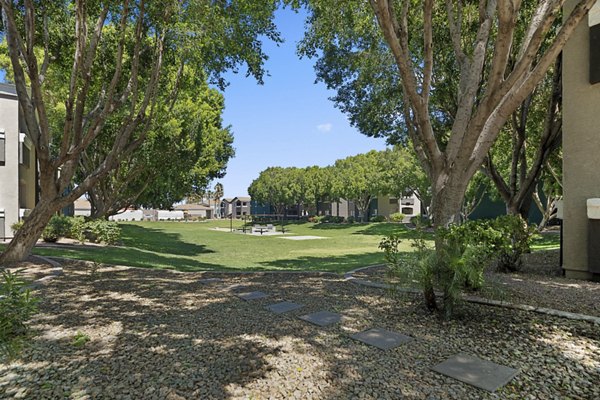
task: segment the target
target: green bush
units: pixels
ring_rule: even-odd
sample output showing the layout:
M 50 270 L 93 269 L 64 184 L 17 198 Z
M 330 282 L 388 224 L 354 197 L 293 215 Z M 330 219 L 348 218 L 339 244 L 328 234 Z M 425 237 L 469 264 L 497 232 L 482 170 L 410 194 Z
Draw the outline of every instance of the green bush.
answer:
M 37 312 L 37 307 L 38 299 L 31 295 L 30 290 L 26 288 L 25 283 L 19 276 L 19 272 L 2 271 L 2 280 L 0 283 L 0 355 L 3 357 L 9 357 L 14 356 L 21 346 L 27 330 L 25 323 Z
M 86 223 L 84 216 L 76 216 L 69 219 L 70 223 L 69 232 L 68 237 L 77 240 L 82 244 L 85 242 L 86 236 L 85 237 Z
M 417 215 L 415 216 L 410 218 L 410 221 L 413 225 L 424 228 L 427 228 L 432 226 L 431 221 L 430 219 L 422 215 Z
M 24 222 L 23 220 L 16 222 L 11 225 L 11 229 L 15 232 L 17 231 L 23 226 Z
M 94 220 L 88 221 L 85 225 L 86 236 L 93 242 L 102 242 L 108 244 L 113 244 L 119 241 L 121 236 L 121 230 L 116 222 L 97 219 L 98 220 Z
M 325 223 L 343 223 L 344 221 L 344 217 L 340 216 L 337 216 L 328 215 L 321 217 L 321 218 L 320 222 Z
M 377 215 L 370 218 L 370 222 L 385 222 L 386 220 L 385 216 L 381 215 Z
M 352 224 L 356 222 L 356 218 L 354 216 L 350 216 L 345 220 L 349 223 Z
M 520 270 L 522 263 L 521 255 L 530 252 L 532 242 L 534 238 L 536 230 L 534 226 L 528 226 L 526 222 L 520 216 L 508 215 L 496 218 L 492 223 L 492 228 L 499 232 L 499 238 L 496 244 L 497 264 L 497 270 L 501 272 L 514 272 Z
M 400 223 L 404 221 L 405 215 L 399 212 L 398 212 L 390 215 L 390 220 L 393 222 L 395 222 Z
M 426 247 L 422 229 L 417 229 L 418 235 L 413 245 L 418 249 L 414 253 L 401 256 L 397 249 L 401 239 L 395 234 L 389 235 L 382 240 L 379 247 L 384 250 L 386 262 L 390 268 L 390 273 L 399 277 L 408 277 L 418 282 L 423 291 L 428 309 L 438 309 L 434 288 L 443 292 L 442 311 L 447 318 L 452 316 L 464 290 L 480 290 L 484 283 L 484 272 L 494 259 L 503 270 L 515 270 L 520 264 L 520 256 L 528 250 L 532 239 L 533 229 L 529 228 L 521 218 L 513 216 L 504 216 L 493 220 L 484 220 L 468 221 L 462 224 L 437 229 L 435 238 L 437 245 L 435 251 Z
M 59 215 L 54 215 L 50 220 L 44 230 L 41 236 L 44 242 L 56 242 L 59 238 L 64 237 L 68 237 L 71 229 L 70 217 L 63 216 Z

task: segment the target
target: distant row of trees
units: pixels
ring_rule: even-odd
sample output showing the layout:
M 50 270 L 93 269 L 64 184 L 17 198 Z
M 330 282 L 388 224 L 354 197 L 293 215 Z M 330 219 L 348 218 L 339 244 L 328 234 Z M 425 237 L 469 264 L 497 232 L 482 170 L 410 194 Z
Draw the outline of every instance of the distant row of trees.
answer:
M 338 160 L 333 165 L 324 167 L 313 166 L 305 168 L 289 167 L 270 167 L 260 173 L 259 177 L 253 181 L 248 190 L 253 200 L 265 204 L 270 204 L 278 215 L 282 215 L 286 208 L 295 206 L 303 209 L 314 215 L 319 215 L 320 204 L 345 199 L 353 202 L 362 216 L 366 218 L 371 201 L 379 195 L 387 195 L 398 197 L 413 194 L 421 201 L 423 211 L 429 209 L 432 198 L 430 181 L 410 147 L 397 146 L 383 151 L 372 151 Z M 490 153 L 490 157 L 470 182 L 464 197 L 460 213 L 463 220 L 467 219 L 485 197 L 503 200 L 508 215 L 521 215 L 526 220 L 534 203 L 542 214 L 541 229 L 552 218 L 556 200 L 561 197 L 561 151 L 555 142 L 543 152 L 530 152 L 527 145 L 534 140 L 544 140 L 535 130 L 524 137 L 522 144 L 515 140 L 517 129 L 510 125 Z M 524 150 L 514 150 L 515 146 L 521 146 Z
M 409 193 L 415 193 L 426 207 L 430 203 L 429 185 L 426 176 L 411 151 L 405 148 L 398 148 L 381 151 L 372 151 L 338 160 L 333 165 L 324 167 L 313 166 L 305 168 L 287 167 L 271 167 L 261 172 L 258 178 L 254 180 L 248 189 L 250 196 L 259 203 L 268 204 L 274 207 L 277 214 L 282 215 L 286 207 L 297 206 L 309 210 L 310 214 L 318 215 L 321 203 L 338 201 L 342 198 L 352 201 L 356 206 L 363 217 L 367 216 L 368 209 L 372 199 L 383 193 L 399 197 Z

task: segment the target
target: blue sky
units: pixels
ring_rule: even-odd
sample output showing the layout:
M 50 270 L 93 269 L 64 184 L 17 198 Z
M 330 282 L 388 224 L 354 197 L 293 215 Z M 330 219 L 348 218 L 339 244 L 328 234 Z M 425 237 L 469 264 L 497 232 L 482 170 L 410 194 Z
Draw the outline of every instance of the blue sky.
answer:
M 335 93 L 327 90 L 323 83 L 315 84 L 314 60 L 306 59 L 300 60 L 296 53 L 297 42 L 302 39 L 304 32 L 304 15 L 286 9 L 277 11 L 275 22 L 285 41 L 279 47 L 267 41 L 264 48 L 269 58 L 265 66 L 271 76 L 265 76 L 264 85 L 258 85 L 254 79 L 245 77 L 245 70 L 238 74 L 227 74 L 229 84 L 224 93 L 226 106 L 223 117 L 225 125 L 231 125 L 235 139 L 236 157 L 229 162 L 226 176 L 218 181 L 223 182 L 225 197 L 246 195 L 248 186 L 268 166 L 289 166 L 304 167 L 312 165 L 328 166 L 338 159 L 375 149 L 385 149 L 385 140 L 366 137 L 351 127 L 345 115 L 340 112 L 329 98 Z

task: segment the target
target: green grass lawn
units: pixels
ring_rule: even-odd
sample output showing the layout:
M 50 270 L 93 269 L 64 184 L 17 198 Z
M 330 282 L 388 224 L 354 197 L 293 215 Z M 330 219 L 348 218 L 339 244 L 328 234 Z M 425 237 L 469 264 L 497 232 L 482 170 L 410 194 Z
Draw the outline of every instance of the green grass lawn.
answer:
M 285 225 L 291 236 L 301 235 L 321 236 L 327 239 L 295 241 L 282 239 L 282 236 L 253 236 L 213 230 L 214 227 L 229 228 L 229 220 L 194 223 L 174 222 L 143 222 L 121 223 L 123 245 L 115 247 L 102 247 L 36 248 L 34 254 L 80 259 L 110 264 L 154 268 L 165 268 L 183 271 L 218 270 L 305 270 L 343 272 L 359 267 L 383 263 L 383 253 L 377 248 L 382 236 L 395 231 L 404 235 L 406 239 L 401 245 L 403 251 L 412 251 L 410 240 L 415 234 L 402 225 L 387 223 L 353 224 L 321 224 L 303 223 Z M 559 234 L 543 234 L 534 240 L 533 251 L 559 248 Z M 233 228 L 241 228 L 241 221 L 233 221 Z
M 285 225 L 290 232 L 289 236 L 303 235 L 320 236 L 326 239 L 296 241 L 283 239 L 279 236 L 256 236 L 217 231 L 211 229 L 216 227 L 229 228 L 229 220 L 193 223 L 173 222 L 134 222 L 121 224 L 123 245 L 116 247 L 82 247 L 48 249 L 36 247 L 35 254 L 81 259 L 111 264 L 155 268 L 168 268 L 183 271 L 216 270 L 306 270 L 344 272 L 358 267 L 383 263 L 383 253 L 377 248 L 382 236 L 395 230 L 405 233 L 407 240 L 402 244 L 406 251 L 411 251 L 410 242 L 413 233 L 400 225 L 384 223 L 360 224 L 318 224 L 306 223 Z M 234 228 L 241 227 L 241 222 L 234 221 Z

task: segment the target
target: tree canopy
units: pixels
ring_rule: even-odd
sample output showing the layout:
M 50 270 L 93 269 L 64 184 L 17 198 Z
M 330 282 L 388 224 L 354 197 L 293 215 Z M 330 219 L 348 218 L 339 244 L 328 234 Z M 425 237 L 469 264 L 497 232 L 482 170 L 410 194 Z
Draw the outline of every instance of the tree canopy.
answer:
M 223 2 L 209 2 L 201 0 L 152 2 L 143 0 L 107 1 L 96 0 L 24 1 L 0 0 L 3 16 L 2 31 L 11 65 L 8 77 L 15 83 L 26 129 L 34 144 L 39 164 L 40 200 L 0 258 L 4 261 L 20 260 L 28 254 L 52 214 L 82 195 L 141 146 L 156 120 L 169 117 L 162 112 L 173 110 L 165 105 L 177 103 L 180 86 L 191 74 L 202 73 L 211 82 L 224 87 L 223 72 L 245 65 L 249 74 L 261 82 L 264 75 L 263 63 L 267 57 L 262 50 L 262 40 L 281 41 L 272 19 L 278 2 L 263 0 L 235 0 Z M 76 187 L 68 191 L 84 151 L 108 131 L 114 136 L 105 157 L 97 161 L 90 173 L 78 180 Z M 108 124 L 115 124 L 111 129 L 106 129 Z

